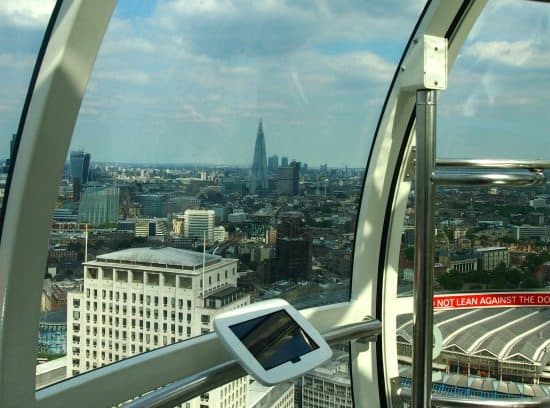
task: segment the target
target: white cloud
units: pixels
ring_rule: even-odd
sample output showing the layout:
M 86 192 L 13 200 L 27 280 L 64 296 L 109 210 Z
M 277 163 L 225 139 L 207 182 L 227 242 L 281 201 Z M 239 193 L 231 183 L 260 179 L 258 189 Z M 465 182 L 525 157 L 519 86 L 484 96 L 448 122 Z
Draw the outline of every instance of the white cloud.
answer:
M 33 66 L 36 57 L 30 54 L 21 54 L 5 53 L 0 52 L 0 68 L 4 68 L 18 70 L 23 69 L 27 70 Z
M 357 77 L 370 82 L 382 82 L 386 83 L 390 80 L 395 69 L 395 65 L 385 60 L 381 57 L 371 52 L 366 51 L 362 52 L 357 52 L 327 57 L 328 66 L 338 73 L 345 75 Z
M 150 84 L 152 81 L 150 74 L 146 72 L 142 71 L 125 69 L 126 70 L 110 71 L 99 71 L 95 74 L 95 78 L 102 80 L 109 80 L 126 82 L 139 85 L 143 85 Z
M 28 28 L 44 27 L 49 19 L 55 4 L 55 0 L 3 0 L 0 3 L 0 16 L 3 16 L 7 18 L 9 22 L 19 27 Z
M 514 67 L 537 68 L 550 68 L 550 50 L 546 49 L 541 49 L 535 41 L 531 40 L 521 40 L 516 42 L 504 41 L 479 41 L 467 47 L 464 53 L 465 56 L 473 57 L 480 61 L 486 61 Z
M 220 72 L 224 74 L 234 75 L 248 75 L 257 74 L 258 72 L 257 68 L 250 66 L 229 66 L 221 65 L 220 68 Z

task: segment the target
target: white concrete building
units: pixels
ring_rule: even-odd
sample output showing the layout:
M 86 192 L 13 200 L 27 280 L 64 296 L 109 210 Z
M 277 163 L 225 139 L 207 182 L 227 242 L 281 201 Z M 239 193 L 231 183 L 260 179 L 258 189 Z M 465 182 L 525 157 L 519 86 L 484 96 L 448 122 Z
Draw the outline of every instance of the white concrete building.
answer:
M 478 258 L 478 265 L 482 270 L 489 271 L 494 270 L 499 264 L 503 263 L 507 268 L 510 264 L 510 255 L 508 249 L 505 247 L 488 247 L 484 248 L 476 248 L 475 253 Z
M 467 273 L 472 272 L 477 270 L 478 263 L 478 259 L 474 257 L 470 258 L 465 258 L 450 260 L 449 263 L 449 270 L 453 270 L 460 273 Z
M 515 227 L 515 236 L 516 240 L 539 239 L 546 242 L 550 241 L 550 227 L 548 226 L 521 225 Z
M 214 238 L 213 234 L 215 222 L 215 212 L 212 210 L 193 210 L 189 209 L 184 212 L 184 237 L 193 237 L 202 240 L 205 232 L 206 232 L 206 241 L 212 242 Z
M 250 303 L 250 297 L 237 289 L 237 260 L 206 254 L 203 273 L 203 253 L 165 247 L 156 249 L 150 248 L 134 248 L 101 255 L 95 260 L 84 263 L 84 283 L 82 292 L 71 292 L 68 297 L 67 352 L 69 359 L 68 375 L 75 375 L 112 362 L 211 331 L 214 316 L 222 312 L 240 307 Z M 189 402 L 189 408 L 225 406 L 225 401 L 232 401 L 227 407 L 246 407 L 247 379 L 241 379 L 225 385 Z M 203 298 L 203 274 L 205 282 Z
M 216 242 L 223 242 L 228 239 L 228 233 L 223 226 L 218 226 L 213 228 L 213 241 Z
M 294 408 L 295 405 L 294 400 L 294 382 L 284 382 L 275 386 L 264 386 L 255 381 L 251 381 L 248 387 L 248 408 Z
M 351 379 L 349 373 L 349 354 L 345 352 L 334 350 L 333 357 L 325 364 L 312 370 L 303 376 L 301 384 L 302 400 L 302 408 L 353 408 L 353 399 L 351 385 Z

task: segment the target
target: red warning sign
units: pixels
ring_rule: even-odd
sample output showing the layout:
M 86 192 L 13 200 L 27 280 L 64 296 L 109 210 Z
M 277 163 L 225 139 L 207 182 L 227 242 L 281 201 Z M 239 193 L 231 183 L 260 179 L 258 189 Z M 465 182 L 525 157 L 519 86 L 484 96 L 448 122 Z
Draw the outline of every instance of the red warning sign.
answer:
M 434 309 L 474 308 L 493 307 L 550 307 L 550 292 L 508 292 L 504 293 L 488 293 L 441 295 L 434 295 L 433 305 Z

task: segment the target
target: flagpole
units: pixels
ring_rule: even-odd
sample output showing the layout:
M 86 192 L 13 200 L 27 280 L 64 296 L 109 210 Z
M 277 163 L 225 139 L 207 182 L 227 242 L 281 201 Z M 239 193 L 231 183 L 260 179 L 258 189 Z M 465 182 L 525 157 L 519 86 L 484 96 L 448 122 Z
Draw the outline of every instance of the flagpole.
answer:
M 88 225 L 86 222 L 85 227 L 85 262 L 87 262 L 88 254 Z
M 205 304 L 205 289 L 206 285 L 205 276 L 205 265 L 206 237 L 206 231 L 203 231 L 203 256 L 202 275 L 202 280 L 203 282 L 202 289 L 203 307 Z

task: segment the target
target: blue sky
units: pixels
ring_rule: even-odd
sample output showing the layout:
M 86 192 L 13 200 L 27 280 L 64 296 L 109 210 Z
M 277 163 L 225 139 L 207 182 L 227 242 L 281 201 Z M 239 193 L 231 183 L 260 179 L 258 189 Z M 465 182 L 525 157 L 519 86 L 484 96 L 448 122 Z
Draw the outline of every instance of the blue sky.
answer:
M 332 166 L 364 166 L 382 103 L 402 51 L 422 7 L 422 2 L 356 0 L 315 2 L 258 0 L 169 0 L 147 1 L 121 0 L 107 32 L 86 93 L 74 133 L 72 148 L 84 148 L 97 161 L 235 164 L 250 165 L 258 122 L 263 117 L 268 155 L 288 156 L 315 166 L 325 162 Z M 550 58 L 549 7 L 541 4 L 509 0 L 492 0 L 471 34 L 449 79 L 449 88 L 440 98 L 438 155 L 442 157 L 487 157 L 550 158 L 548 135 Z M 0 11 L 0 158 L 7 155 L 10 135 L 15 129 L 35 57 L 52 3 L 44 0 L 3 0 Z

